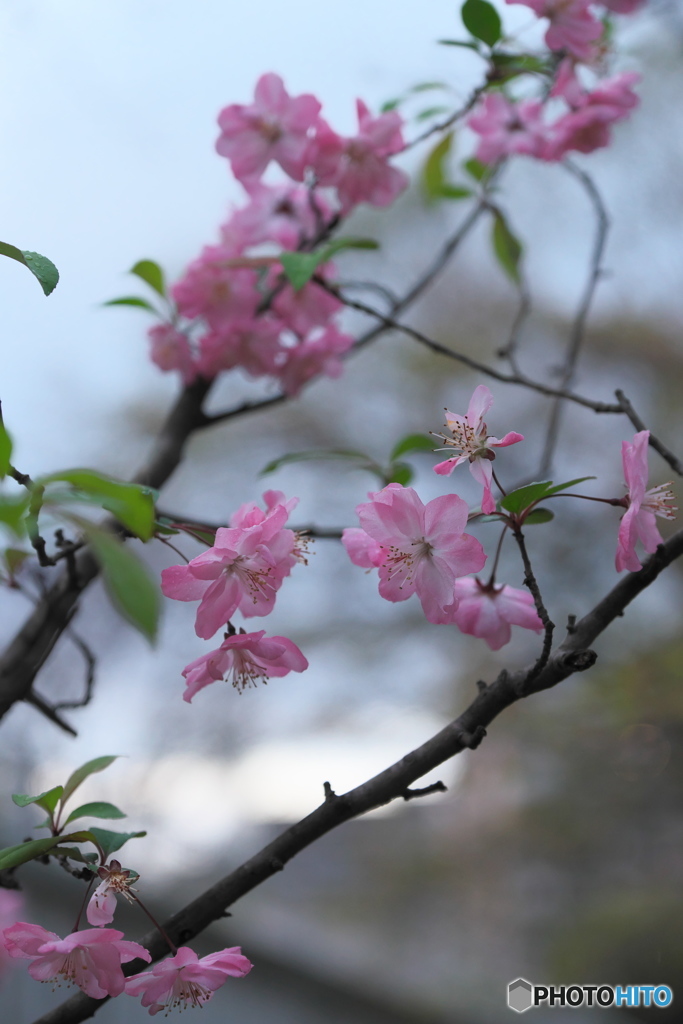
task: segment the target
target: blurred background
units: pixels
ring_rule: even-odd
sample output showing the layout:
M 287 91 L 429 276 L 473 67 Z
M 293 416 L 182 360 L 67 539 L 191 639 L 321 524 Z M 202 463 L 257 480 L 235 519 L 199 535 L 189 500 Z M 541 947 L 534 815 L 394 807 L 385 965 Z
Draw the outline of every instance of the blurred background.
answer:
M 483 745 L 423 780 L 443 779 L 449 792 L 370 814 L 335 831 L 234 907 L 230 920 L 195 943 L 199 953 L 239 943 L 257 966 L 247 980 L 226 985 L 203 1011 L 205 1021 L 391 1024 L 489 1024 L 504 1014 L 507 983 L 520 975 L 536 983 L 668 984 L 683 994 L 681 919 L 683 870 L 681 572 L 674 566 L 599 640 L 597 668 L 504 713 Z M 249 102 L 256 79 L 267 69 L 281 73 L 291 93 L 314 92 L 335 130 L 352 133 L 357 95 L 375 110 L 416 82 L 445 80 L 457 105 L 479 78 L 478 58 L 435 41 L 462 35 L 456 5 L 437 0 L 430 4 L 348 1 L 341 10 L 304 0 L 246 4 L 26 1 L 2 7 L 3 240 L 47 254 L 61 270 L 61 284 L 47 301 L 25 268 L 3 260 L 0 279 L 5 329 L 0 394 L 19 469 L 32 475 L 82 464 L 128 478 L 144 460 L 179 385 L 148 362 L 145 313 L 101 307 L 107 299 L 137 290 L 125 271 L 141 258 L 157 258 L 173 281 L 216 232 L 242 191 L 214 150 L 217 111 L 229 102 Z M 114 752 L 125 756 L 82 787 L 83 799 L 110 799 L 130 814 L 124 825 L 150 832 L 125 848 L 124 864 L 141 873 L 141 892 L 160 918 L 172 912 L 320 803 L 325 779 L 340 793 L 386 767 L 450 721 L 474 697 L 476 681 L 534 658 L 538 639 L 516 630 L 510 645 L 493 655 L 483 642 L 425 621 L 415 600 L 392 606 L 378 597 L 376 578 L 351 565 L 338 542 L 318 541 L 308 567 L 297 567 L 283 588 L 267 628 L 292 638 L 309 657 L 310 669 L 241 695 L 218 683 L 184 704 L 181 669 L 206 649 L 193 630 L 194 607 L 167 601 L 162 636 L 153 650 L 112 612 L 99 585 L 90 588 L 74 626 L 97 658 L 95 698 L 68 716 L 79 738 L 63 735 L 27 705 L 15 706 L 0 730 L 0 846 L 16 844 L 29 833 L 37 815 L 11 805 L 10 792 L 41 792 L 91 757 Z M 622 386 L 648 425 L 681 454 L 683 152 L 683 16 L 677 3 L 655 3 L 622 24 L 617 68 L 642 71 L 642 106 L 616 132 L 613 147 L 578 162 L 594 176 L 614 223 L 576 390 L 607 401 Z M 443 406 L 463 412 L 478 378 L 393 334 L 350 361 L 340 381 L 317 381 L 295 402 L 198 436 L 161 498 L 165 511 L 218 523 L 270 486 L 301 497 L 294 523 L 331 527 L 355 525 L 354 507 L 376 484 L 367 473 L 324 463 L 294 464 L 260 480 L 258 471 L 280 454 L 316 447 L 360 447 L 382 462 L 399 436 L 442 428 Z M 533 307 L 519 355 L 530 375 L 553 380 L 585 279 L 595 225 L 585 195 L 564 169 L 520 160 L 505 172 L 505 207 L 526 248 Z M 441 341 L 492 363 L 509 333 L 517 298 L 490 254 L 490 225 L 482 223 L 442 277 L 407 318 Z M 552 524 L 527 531 L 531 554 L 554 622 L 582 614 L 613 584 L 618 510 L 565 500 Z M 361 207 L 350 231 L 380 239 L 382 252 L 340 257 L 341 276 L 406 288 L 467 211 L 464 203 L 427 208 L 417 182 L 424 149 L 403 160 L 417 183 L 388 213 Z M 629 422 L 568 408 L 553 478 L 597 475 L 590 494 L 622 494 L 621 441 L 634 433 Z M 518 388 L 495 385 L 490 431 L 520 430 L 528 440 L 505 453 L 506 480 L 534 476 L 545 438 L 549 402 Z M 23 916 L 63 934 L 71 929 L 83 887 L 51 866 L 30 865 L 21 872 L 27 903 Z M 21 966 L 0 977 L 3 1020 L 26 1024 L 64 996 L 30 980 Z M 49 700 L 79 698 L 86 674 L 81 653 L 66 637 L 40 675 L 36 689 Z M 235 373 L 211 395 L 216 409 L 267 392 Z M 24 595 L 0 593 L 2 639 L 9 640 L 31 608 Z M 424 453 L 411 460 L 423 501 L 450 490 Z M 120 998 L 99 1011 L 104 1024 L 148 1019 L 138 1002 Z M 505 25 L 535 39 L 529 8 L 504 9 Z M 503 552 L 500 579 L 521 587 L 522 569 L 512 548 Z M 162 546 L 138 547 L 155 573 L 178 560 Z M 122 907 L 117 918 L 130 938 L 146 931 L 145 922 Z M 465 469 L 451 483 L 474 505 L 480 495 Z M 651 484 L 670 479 L 671 469 L 652 454 Z M 499 530 L 483 523 L 475 533 L 491 552 Z M 456 159 L 470 155 L 471 137 L 461 132 Z M 572 1021 L 598 1019 L 598 1011 L 572 1011 Z M 362 317 L 348 316 L 349 330 L 362 331 Z M 569 1010 L 535 1014 L 554 1022 Z

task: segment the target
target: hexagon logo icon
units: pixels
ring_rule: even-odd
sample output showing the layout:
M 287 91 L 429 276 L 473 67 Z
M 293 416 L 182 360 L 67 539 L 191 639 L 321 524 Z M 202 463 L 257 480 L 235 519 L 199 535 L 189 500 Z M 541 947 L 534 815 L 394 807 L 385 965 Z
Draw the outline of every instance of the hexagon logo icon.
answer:
M 521 1013 L 531 1008 L 533 1004 L 532 991 L 532 985 L 524 979 L 519 978 L 508 985 L 508 993 L 507 1000 L 509 1008 Z

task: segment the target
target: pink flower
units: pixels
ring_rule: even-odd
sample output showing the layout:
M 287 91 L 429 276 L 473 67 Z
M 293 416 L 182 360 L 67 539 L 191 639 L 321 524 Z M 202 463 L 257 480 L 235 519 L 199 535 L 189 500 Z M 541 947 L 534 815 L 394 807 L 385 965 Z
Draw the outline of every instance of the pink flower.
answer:
M 620 14 L 629 14 L 644 6 L 645 0 L 601 0 L 602 5 L 612 12 Z
M 471 474 L 483 485 L 482 511 L 487 514 L 493 513 L 497 507 L 491 492 L 492 478 L 492 461 L 496 458 L 492 448 L 505 447 L 523 440 L 523 435 L 516 432 L 509 432 L 500 440 L 492 436 L 488 436 L 486 423 L 483 418 L 493 403 L 493 397 L 487 386 L 481 385 L 475 389 L 471 398 L 466 416 L 451 413 L 446 409 L 447 426 L 452 431 L 452 438 L 440 435 L 449 447 L 455 448 L 457 454 L 434 467 L 434 471 L 441 475 L 449 475 L 457 465 L 469 460 Z
M 673 492 L 667 490 L 671 482 L 646 490 L 648 477 L 647 453 L 650 431 L 644 430 L 635 434 L 632 443 L 624 441 L 622 445 L 623 470 L 628 490 L 625 500 L 629 505 L 619 525 L 616 559 L 616 568 L 619 573 L 623 570 L 637 571 L 643 568 L 635 552 L 636 541 L 640 540 L 647 553 L 653 553 L 662 542 L 655 520 L 656 516 L 672 520 L 677 507 L 669 504 L 674 500 Z
M 309 94 L 293 97 L 289 96 L 280 77 L 272 72 L 259 78 L 255 90 L 255 102 L 250 106 L 234 104 L 222 109 L 218 118 L 221 134 L 216 144 L 217 153 L 230 159 L 232 170 L 236 178 L 243 182 L 259 178 L 271 160 L 275 160 L 292 179 L 299 181 L 303 180 L 310 133 L 317 123 L 321 105 L 315 97 Z
M 368 569 L 377 568 L 389 557 L 390 551 L 376 541 L 360 528 L 345 528 L 342 533 L 342 543 L 352 563 L 360 567 Z
M 296 396 L 307 382 L 313 378 L 322 375 L 335 378 L 341 375 L 343 368 L 341 356 L 351 348 L 354 342 L 354 337 L 340 332 L 335 326 L 331 325 L 322 330 L 318 329 L 298 344 L 285 350 L 284 360 L 276 372 L 287 395 Z
M 197 370 L 208 379 L 212 379 L 220 372 L 240 367 L 253 377 L 276 374 L 278 365 L 282 360 L 283 347 L 279 339 L 285 326 L 278 320 L 271 317 L 262 316 L 254 319 L 235 319 L 221 329 L 211 330 L 200 338 L 198 344 L 200 354 L 197 363 Z
M 235 211 L 221 229 L 222 243 L 236 252 L 242 252 L 244 248 L 272 241 L 287 249 L 295 249 L 303 238 L 313 237 L 316 227 L 316 220 L 308 189 L 302 186 L 282 185 L 272 187 L 259 182 L 249 188 L 250 201 L 243 207 Z M 329 206 L 317 193 L 315 199 L 323 217 L 327 219 L 331 216 Z
M 611 138 L 611 125 L 627 117 L 632 109 L 639 104 L 639 98 L 632 87 L 641 77 L 636 73 L 623 73 L 603 81 L 592 91 L 584 90 L 575 75 L 573 67 L 569 61 L 562 61 L 553 90 L 553 95 L 560 96 L 566 100 L 573 109 L 559 119 L 550 127 L 543 157 L 548 160 L 561 160 L 569 152 L 574 150 L 585 153 L 607 146 Z
M 267 615 L 273 608 L 277 591 L 297 560 L 302 560 L 300 541 L 294 531 L 284 528 L 295 499 L 285 503 L 281 492 L 269 491 L 264 494 L 267 511 L 263 511 L 253 504 L 242 506 L 234 516 L 230 527 L 217 529 L 215 544 L 186 565 L 172 566 L 162 571 L 162 591 L 168 597 L 183 601 L 201 600 L 195 626 L 198 636 L 208 639 L 227 623 L 238 608 L 245 617 Z
M 508 3 L 521 3 L 531 8 L 540 17 L 549 18 L 550 24 L 545 36 L 545 41 L 549 49 L 556 51 L 566 51 L 581 61 L 589 61 L 594 57 L 596 48 L 592 45 L 603 33 L 603 26 L 591 13 L 588 0 L 507 0 Z
M 142 1006 L 149 1007 L 150 1016 L 164 1010 L 169 1011 L 174 1008 L 201 1007 L 212 997 L 213 993 L 225 983 L 228 977 L 244 977 L 254 966 L 241 952 L 240 947 L 228 948 L 199 959 L 194 951 L 188 947 L 180 947 L 175 955 L 156 964 L 148 971 L 129 977 L 124 984 L 126 993 L 133 996 L 142 995 Z
M 297 291 L 290 287 L 283 288 L 273 301 L 273 308 L 284 324 L 300 337 L 304 337 L 315 328 L 326 326 L 334 314 L 343 308 L 341 301 L 315 282 L 311 281 Z M 332 271 L 332 265 L 328 263 L 327 267 L 319 268 L 317 273 L 324 276 Z
M 240 692 L 250 686 L 255 686 L 259 680 L 267 683 L 269 677 L 282 677 L 291 671 L 302 672 L 308 667 L 308 662 L 298 647 L 290 640 L 282 636 L 265 637 L 265 630 L 246 634 L 242 629 L 239 633 L 226 637 L 220 648 L 200 657 L 187 666 L 182 673 L 186 680 L 184 699 L 189 703 L 197 692 L 215 681 L 227 679 Z
M 257 276 L 254 270 L 235 267 L 235 252 L 226 246 L 206 246 L 196 260 L 191 263 L 182 279 L 173 286 L 172 293 L 181 314 L 190 319 L 203 317 L 211 327 L 220 329 L 233 320 L 253 317 L 260 298 L 255 288 Z
M 468 127 L 481 136 L 476 153 L 476 158 L 484 163 L 491 163 L 505 156 L 513 154 L 523 154 L 540 157 L 545 143 L 547 129 L 542 120 L 543 104 L 537 101 L 523 101 L 516 104 L 500 93 L 496 92 L 487 94 L 467 122 Z
M 148 336 L 151 342 L 151 359 L 162 371 L 178 370 L 181 374 L 184 384 L 189 386 L 196 377 L 198 372 L 187 336 L 170 324 L 160 324 L 151 328 L 148 332 Z
M 475 578 L 456 579 L 455 591 L 459 603 L 452 615 L 452 620 L 462 632 L 485 640 L 491 650 L 497 650 L 509 642 L 511 637 L 511 624 L 539 632 L 543 632 L 543 625 L 536 611 L 532 595 L 528 592 L 505 585 L 499 586 L 485 585 Z
M 131 870 L 122 868 L 118 860 L 112 859 L 108 867 L 100 866 L 97 871 L 101 880 L 90 899 L 86 912 L 88 922 L 92 925 L 98 927 L 112 922 L 116 908 L 116 895 L 120 894 L 130 901 L 134 899 L 130 894 L 130 889 L 139 876 Z
M 30 959 L 29 974 L 36 980 L 74 983 L 91 997 L 101 999 L 107 995 L 116 996 L 123 992 L 125 981 L 120 964 L 139 958 L 150 962 L 151 956 L 145 948 L 134 942 L 123 940 L 123 933 L 115 929 L 93 928 L 76 932 L 62 939 L 57 935 L 35 924 L 18 922 L 2 932 L 9 956 Z
M 380 595 L 391 602 L 404 601 L 417 592 L 427 619 L 435 623 L 448 622 L 457 602 L 454 591 L 455 578 L 481 569 L 487 559 L 480 542 L 463 532 L 467 524 L 468 510 L 466 503 L 455 494 L 436 498 L 424 505 L 414 490 L 394 483 L 370 495 L 371 501 L 356 507 L 362 529 L 384 549 L 383 560 L 379 565 Z M 368 544 L 368 559 L 372 557 Z
M 389 205 L 408 186 L 409 178 L 405 173 L 391 166 L 387 161 L 390 156 L 400 152 L 405 147 L 401 131 L 402 119 L 395 110 L 373 118 L 363 101 L 359 99 L 356 104 L 360 131 L 355 137 L 345 140 L 339 159 L 335 159 L 328 153 L 328 168 L 327 173 L 319 166 L 319 179 L 321 184 L 336 186 L 343 212 L 347 213 L 356 205 L 362 202 L 381 207 Z

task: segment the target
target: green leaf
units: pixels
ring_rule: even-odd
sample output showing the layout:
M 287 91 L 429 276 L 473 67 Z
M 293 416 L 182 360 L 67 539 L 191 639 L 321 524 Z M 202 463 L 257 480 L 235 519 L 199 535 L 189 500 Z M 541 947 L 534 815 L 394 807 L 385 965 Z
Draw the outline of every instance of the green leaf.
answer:
M 381 113 L 386 113 L 396 109 L 403 101 L 403 97 L 399 97 L 391 100 L 386 101 L 381 105 L 380 110 Z
M 397 442 L 390 454 L 390 460 L 393 461 L 403 455 L 414 452 L 423 451 L 434 452 L 435 443 L 433 439 L 427 435 L 414 433 L 405 436 Z
M 159 588 L 139 559 L 120 541 L 106 531 L 84 521 L 82 525 L 94 554 L 101 567 L 105 587 L 114 606 L 120 614 L 134 626 L 151 642 L 155 639 L 158 627 L 161 607 L 161 596 Z
M 0 479 L 4 478 L 10 470 L 11 466 L 12 445 L 12 441 L 10 436 L 7 432 L 3 422 L 0 418 Z
M 165 297 L 166 293 L 163 270 L 157 263 L 151 260 L 146 259 L 137 262 L 131 269 L 130 272 L 138 277 L 146 283 L 161 296 Z
M 387 484 L 394 482 L 400 483 L 403 487 L 409 485 L 413 478 L 414 474 L 412 467 L 403 462 L 397 462 L 389 466 L 388 473 L 385 479 Z
M 367 463 L 372 463 L 372 459 L 364 453 L 356 450 L 338 449 L 340 450 L 313 450 L 295 453 L 290 453 L 271 461 L 261 470 L 259 475 L 265 475 L 275 471 L 284 465 L 292 463 L 315 460 L 336 459 L 346 459 L 361 460 Z
M 484 179 L 489 172 L 489 166 L 474 158 L 471 158 L 463 163 L 463 169 L 473 178 L 480 183 Z
M 441 90 L 448 90 L 449 88 L 448 84 L 440 81 L 431 81 L 423 83 L 419 83 L 411 87 L 409 91 L 411 93 L 421 93 L 426 91 Z
M 118 819 L 125 818 L 127 815 L 121 811 L 114 805 L 110 803 L 101 801 L 96 801 L 82 805 L 71 812 L 65 822 L 65 825 L 78 818 L 87 817 L 92 817 L 108 819 Z
M 30 556 L 29 552 L 14 548 L 7 548 L 4 552 L 4 560 L 11 577 L 14 577 L 25 561 Z
M 512 231 L 501 213 L 497 211 L 494 215 L 492 238 L 493 249 L 500 265 L 505 272 L 516 285 L 520 285 L 520 273 L 519 266 L 523 251 L 523 247 Z
M 415 120 L 421 122 L 441 114 L 448 112 L 450 108 L 444 105 L 439 105 L 426 108 L 415 115 Z
M 486 0 L 466 0 L 461 9 L 461 18 L 466 29 L 476 38 L 481 40 L 491 47 L 495 45 L 501 37 L 502 31 L 501 19 L 495 7 Z
M 562 484 L 552 486 L 545 492 L 545 497 L 558 493 L 585 481 L 595 479 L 595 476 L 587 476 L 575 479 Z
M 119 833 L 94 827 L 89 830 L 95 837 L 107 857 L 111 854 L 118 851 L 126 842 L 133 838 L 142 837 L 147 835 L 147 831 L 142 831 L 127 833 Z
M 159 315 L 158 311 L 151 303 L 144 299 L 134 296 L 126 296 L 120 298 L 109 300 L 101 304 L 104 306 L 130 306 L 144 309 L 152 313 L 157 316 Z
M 42 856 L 54 850 L 64 841 L 72 841 L 79 842 L 92 841 L 90 833 L 83 831 L 60 836 L 53 836 L 37 840 L 33 840 L 11 847 L 6 848 L 0 851 L 0 871 L 5 871 Z
M 521 74 L 533 73 L 544 74 L 549 71 L 547 63 L 532 55 L 524 54 L 493 53 L 490 58 L 495 70 L 495 75 L 489 75 L 489 81 L 505 82 Z
M 0 523 L 4 523 L 18 537 L 23 537 L 25 534 L 25 529 L 24 516 L 27 511 L 29 502 L 29 496 L 11 497 L 0 495 Z
M 38 280 L 46 297 L 54 290 L 59 280 L 59 273 L 56 267 L 50 260 L 38 253 L 27 250 L 21 250 L 11 244 L 0 242 L 0 254 L 13 259 L 27 267 Z
M 476 52 L 479 52 L 479 46 L 476 42 L 470 41 L 446 39 L 441 39 L 436 42 L 441 45 L 452 46 L 471 49 Z
M 534 502 L 543 498 L 548 492 L 548 488 L 552 486 L 552 481 L 545 481 L 543 482 L 534 482 L 508 493 L 500 502 L 501 507 L 516 514 L 522 511 Z
M 53 812 L 64 791 L 62 786 L 57 786 L 36 796 L 30 796 L 22 794 L 12 794 L 12 800 L 17 806 L 22 807 L 35 803 L 51 815 Z
M 295 291 L 300 290 L 313 276 L 317 268 L 331 259 L 336 253 L 345 249 L 357 249 L 374 250 L 379 248 L 379 244 L 372 239 L 356 238 L 349 237 L 336 239 L 312 253 L 286 251 L 281 253 L 278 257 L 284 272 Z
M 425 163 L 422 175 L 423 190 L 428 201 L 434 201 L 443 197 L 443 188 L 447 184 L 444 166 L 451 149 L 453 138 L 453 133 L 448 131 L 439 141 L 429 154 Z
M 524 525 L 534 525 L 548 522 L 554 519 L 554 514 L 550 509 L 542 508 L 535 508 L 524 518 Z
M 62 805 L 64 805 L 76 789 L 81 785 L 84 780 L 92 774 L 102 771 L 112 764 L 120 755 L 105 755 L 91 760 L 87 762 L 71 774 L 64 787 L 64 792 L 62 798 Z
M 79 490 L 95 498 L 102 508 L 113 513 L 121 523 L 134 534 L 144 540 L 148 540 L 153 536 L 155 512 L 152 492 L 147 488 L 115 479 L 88 469 L 74 469 L 58 472 L 41 478 L 38 482 L 44 485 L 57 481 L 67 482 Z

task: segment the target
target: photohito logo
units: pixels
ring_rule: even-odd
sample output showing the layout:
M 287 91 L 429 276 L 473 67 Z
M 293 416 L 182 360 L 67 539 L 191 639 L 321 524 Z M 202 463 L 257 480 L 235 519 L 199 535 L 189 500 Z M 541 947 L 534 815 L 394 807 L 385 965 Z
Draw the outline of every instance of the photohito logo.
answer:
M 534 985 L 525 979 L 519 978 L 509 984 L 507 997 L 508 1007 L 518 1013 L 522 1013 L 533 1007 L 539 1006 L 576 1008 L 585 1006 L 610 1007 L 657 1007 L 662 1008 L 670 1005 L 673 1000 L 673 991 L 668 985 L 578 985 L 560 986 Z

